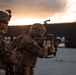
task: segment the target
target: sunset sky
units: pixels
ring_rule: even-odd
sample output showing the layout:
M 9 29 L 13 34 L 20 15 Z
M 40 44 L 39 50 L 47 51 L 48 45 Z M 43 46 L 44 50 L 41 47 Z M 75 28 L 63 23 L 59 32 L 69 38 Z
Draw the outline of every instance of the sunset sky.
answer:
M 6 11 L 4 10 L 9 9 L 13 10 L 12 11 L 12 17 L 10 23 L 9 21 L 9 25 L 26 25 L 36 23 L 44 23 L 42 22 L 48 19 L 52 20 L 48 23 L 54 23 L 69 22 L 76 22 L 76 0 L 0 0 L 0 10 Z

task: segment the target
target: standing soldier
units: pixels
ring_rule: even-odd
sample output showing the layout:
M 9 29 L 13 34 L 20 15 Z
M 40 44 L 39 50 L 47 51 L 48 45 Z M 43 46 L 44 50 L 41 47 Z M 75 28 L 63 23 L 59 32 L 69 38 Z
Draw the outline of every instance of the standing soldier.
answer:
M 11 17 L 11 10 L 6 10 L 6 12 L 2 11 L 0 11 L 0 69 L 5 69 L 5 68 L 9 63 L 9 68 L 11 63 L 12 64 L 16 62 L 15 61 L 11 59 L 12 51 L 11 49 L 7 44 L 4 39 L 4 34 L 6 34 L 8 30 L 8 22 L 10 21 Z
M 48 40 L 43 43 L 42 47 L 39 46 L 37 41 L 35 40 L 39 38 L 43 38 L 43 37 L 46 31 L 46 27 L 45 26 L 40 24 L 41 23 L 35 23 L 37 24 L 33 24 L 30 28 L 29 34 L 25 35 L 23 34 L 18 36 L 12 43 L 12 45 L 13 49 L 16 45 L 17 49 L 17 51 L 18 51 L 21 53 L 17 55 L 19 55 L 18 58 L 18 62 L 19 66 L 18 64 L 18 69 L 17 69 L 19 74 L 17 75 L 34 75 L 33 69 L 35 66 L 37 62 L 37 57 L 41 58 L 45 58 L 47 55 L 47 50 L 50 43 L 50 41 Z M 20 72 L 21 70 L 21 74 Z

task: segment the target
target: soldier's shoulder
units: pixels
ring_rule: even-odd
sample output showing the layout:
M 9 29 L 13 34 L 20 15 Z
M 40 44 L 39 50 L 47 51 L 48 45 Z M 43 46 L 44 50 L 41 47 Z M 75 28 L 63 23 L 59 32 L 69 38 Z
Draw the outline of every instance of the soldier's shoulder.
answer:
M 35 41 L 30 35 L 26 35 L 24 38 L 25 41 L 29 43 L 34 43 Z
M 18 39 L 23 37 L 23 35 L 19 35 L 15 38 Z

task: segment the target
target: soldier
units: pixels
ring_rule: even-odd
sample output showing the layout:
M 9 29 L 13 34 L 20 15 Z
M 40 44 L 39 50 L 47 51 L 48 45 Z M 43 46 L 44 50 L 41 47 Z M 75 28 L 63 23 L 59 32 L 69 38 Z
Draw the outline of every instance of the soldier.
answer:
M 16 45 L 17 49 L 17 51 L 21 52 L 20 53 L 20 54 L 17 59 L 18 59 L 18 65 L 19 63 L 18 68 L 18 72 L 19 74 L 17 75 L 34 75 L 34 72 L 33 67 L 34 69 L 37 61 L 37 57 L 41 58 L 45 58 L 47 55 L 47 49 L 50 43 L 50 41 L 48 40 L 43 43 L 42 47 L 39 46 L 37 41 L 35 40 L 39 38 L 43 38 L 43 37 L 46 31 L 46 27 L 45 26 L 40 24 L 41 23 L 38 23 L 34 24 L 30 27 L 29 34 L 25 35 L 23 34 L 18 36 L 12 43 L 12 45 L 13 49 Z M 21 70 L 22 73 L 20 73 Z
M 6 10 L 6 12 L 2 11 L 0 11 L 0 68 L 2 69 L 6 68 L 4 67 L 7 66 L 8 64 L 11 65 L 9 64 L 14 64 L 15 62 L 15 61 L 11 59 L 12 51 L 10 46 L 8 46 L 4 39 L 4 34 L 6 34 L 8 30 L 8 22 L 10 21 L 11 17 L 11 10 Z M 4 63 L 5 65 L 6 66 L 3 66 Z M 2 61 L 2 64 L 1 63 Z M 10 67 L 11 66 L 9 66 L 9 67 Z

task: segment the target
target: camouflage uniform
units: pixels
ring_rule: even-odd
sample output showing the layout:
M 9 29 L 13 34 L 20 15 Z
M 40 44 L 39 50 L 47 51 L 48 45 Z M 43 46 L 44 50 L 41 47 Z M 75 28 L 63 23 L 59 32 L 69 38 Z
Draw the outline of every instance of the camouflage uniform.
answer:
M 46 29 L 43 25 L 39 24 L 35 24 L 33 25 L 32 25 L 30 29 L 30 33 L 27 35 L 23 35 L 23 34 L 18 36 L 12 43 L 12 46 L 14 49 L 15 45 L 18 49 L 16 50 L 20 51 L 20 54 L 17 55 L 18 59 L 17 57 L 20 66 L 23 66 L 21 68 L 23 72 L 22 73 L 24 72 L 24 74 L 20 74 L 20 71 L 21 70 L 18 71 L 19 73 L 18 75 L 33 75 L 33 69 L 35 66 L 37 61 L 37 57 L 42 58 L 46 57 L 47 53 L 47 51 L 45 47 L 40 47 L 35 39 L 42 37 L 42 34 L 43 36 L 46 31 Z M 19 70 L 19 67 L 18 68 Z
M 13 61 L 11 58 L 12 53 L 11 48 L 8 44 L 7 46 L 6 40 L 5 42 L 4 37 L 3 35 L 7 32 L 8 22 L 9 20 L 10 22 L 11 15 L 11 11 L 9 10 L 5 10 L 9 12 L 8 13 L 3 11 L 0 11 L 0 62 L 2 61 L 4 64 L 10 63 L 14 63 L 14 59 Z M 3 68 L 1 66 L 3 65 L 0 64 L 0 68 Z M 6 27 L 6 28 L 5 29 L 5 27 Z

